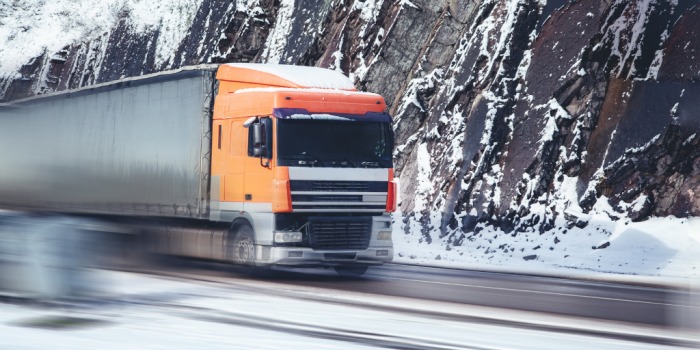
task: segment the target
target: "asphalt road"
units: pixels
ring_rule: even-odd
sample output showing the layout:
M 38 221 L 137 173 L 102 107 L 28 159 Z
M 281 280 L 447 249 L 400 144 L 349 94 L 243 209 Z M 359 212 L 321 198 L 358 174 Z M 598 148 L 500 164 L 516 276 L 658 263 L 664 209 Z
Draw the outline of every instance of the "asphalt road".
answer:
M 186 262 L 167 268 L 194 275 L 223 277 L 234 279 L 251 279 L 326 289 L 379 294 L 464 304 L 477 305 L 626 322 L 662 326 L 678 326 L 678 316 L 696 308 L 689 306 L 687 292 L 639 286 L 506 274 L 390 264 L 380 267 L 373 267 L 361 278 L 344 278 L 337 276 L 332 269 L 276 269 L 255 277 L 243 277 L 231 272 L 227 268 L 206 263 Z

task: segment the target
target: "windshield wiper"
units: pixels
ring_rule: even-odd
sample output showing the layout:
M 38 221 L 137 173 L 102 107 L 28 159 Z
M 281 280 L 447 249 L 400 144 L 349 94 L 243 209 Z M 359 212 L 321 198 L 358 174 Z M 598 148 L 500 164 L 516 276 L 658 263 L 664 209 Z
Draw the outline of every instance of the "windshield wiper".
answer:
M 384 165 L 381 159 L 381 158 L 376 155 L 373 155 L 373 159 L 374 158 L 377 160 L 373 162 L 372 161 L 364 162 L 360 163 L 366 167 L 370 165 L 372 165 L 376 164 L 378 168 L 379 167 L 383 167 Z
M 353 167 L 358 167 L 356 163 L 353 162 L 353 161 L 346 157 L 340 157 L 344 160 L 350 163 L 350 165 L 351 163 Z
M 316 161 L 320 162 L 322 166 L 324 166 L 325 168 L 326 165 L 321 159 L 313 155 L 310 155 L 310 157 Z

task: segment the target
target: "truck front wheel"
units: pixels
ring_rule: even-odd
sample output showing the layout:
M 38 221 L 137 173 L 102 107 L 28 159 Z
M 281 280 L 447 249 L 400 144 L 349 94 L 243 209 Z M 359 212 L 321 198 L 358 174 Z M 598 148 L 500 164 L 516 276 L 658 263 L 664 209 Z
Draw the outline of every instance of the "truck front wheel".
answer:
M 247 225 L 243 225 L 237 230 L 233 244 L 230 248 L 230 258 L 240 272 L 247 274 L 252 274 L 256 268 L 255 263 L 255 249 L 253 235 L 254 233 L 253 228 Z

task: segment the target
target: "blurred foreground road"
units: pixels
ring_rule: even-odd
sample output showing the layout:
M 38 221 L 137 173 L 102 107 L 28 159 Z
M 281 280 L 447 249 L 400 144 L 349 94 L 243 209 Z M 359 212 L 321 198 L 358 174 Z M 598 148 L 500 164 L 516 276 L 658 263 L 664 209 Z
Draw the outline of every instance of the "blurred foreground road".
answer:
M 33 223 L 29 232 L 20 222 L 8 221 L 0 249 L 0 349 L 93 349 L 156 348 L 201 349 L 345 349 L 372 348 L 421 350 L 426 349 L 659 349 L 700 348 L 700 295 L 678 286 L 648 286 L 392 264 L 370 268 L 365 276 L 357 278 L 340 277 L 331 269 L 271 269 L 254 276 L 243 276 L 228 264 L 156 256 L 141 250 L 138 245 L 120 244 L 109 227 L 94 221 L 66 218 Z
M 467 349 L 479 350 L 640 349 L 665 349 L 696 348 L 699 344 L 693 334 L 663 327 L 649 326 L 465 304 L 308 286 L 311 281 L 347 287 L 359 284 L 373 285 L 375 277 L 345 281 L 330 275 L 275 272 L 259 279 L 238 278 L 224 271 L 191 264 L 181 265 L 173 271 L 152 271 L 148 274 L 95 269 L 91 280 L 104 287 L 101 292 L 90 297 L 50 300 L 0 297 L 0 348 L 48 349 L 356 349 L 446 350 Z M 440 293 L 440 288 L 434 288 L 432 293 Z
M 700 348 L 698 294 L 665 288 L 391 264 L 370 268 L 365 276 L 357 278 L 340 277 L 331 269 L 272 269 L 254 276 L 239 275 L 231 265 L 183 259 L 158 257 L 116 244 L 105 235 L 94 234 L 104 226 L 85 223 L 76 230 L 72 221 L 38 226 L 34 235 L 6 235 L 0 257 L 0 313 L 0 348 L 55 349 L 122 349 L 126 348 L 229 349 L 347 349 L 374 348 L 411 350 L 438 349 L 520 350 L 567 349 L 659 349 Z
M 243 277 L 233 274 L 223 266 L 212 268 L 212 264 L 183 261 L 181 265 L 165 267 L 161 272 L 180 273 L 192 276 L 214 276 L 234 280 L 263 281 L 333 290 L 349 291 L 438 301 L 513 309 L 662 326 L 676 326 L 676 315 L 690 307 L 686 292 L 661 288 L 563 279 L 415 266 L 389 264 L 381 267 L 372 267 L 362 278 L 339 278 L 332 269 L 276 269 L 255 277 Z

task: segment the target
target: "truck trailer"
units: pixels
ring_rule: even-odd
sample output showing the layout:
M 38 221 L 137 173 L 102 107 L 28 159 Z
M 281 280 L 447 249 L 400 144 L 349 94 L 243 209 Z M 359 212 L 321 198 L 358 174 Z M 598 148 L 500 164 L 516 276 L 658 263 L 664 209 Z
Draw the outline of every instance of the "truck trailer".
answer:
M 356 91 L 353 83 L 340 72 L 321 68 L 262 64 L 226 64 L 194 66 L 39 96 L 0 105 L 0 209 L 100 218 L 127 227 L 138 227 L 150 251 L 161 254 L 229 262 L 248 270 L 273 266 L 304 267 L 333 267 L 341 275 L 362 275 L 369 267 L 392 261 L 391 216 L 397 205 L 392 160 L 393 139 L 392 120 L 380 95 Z

